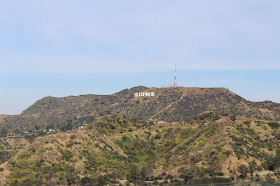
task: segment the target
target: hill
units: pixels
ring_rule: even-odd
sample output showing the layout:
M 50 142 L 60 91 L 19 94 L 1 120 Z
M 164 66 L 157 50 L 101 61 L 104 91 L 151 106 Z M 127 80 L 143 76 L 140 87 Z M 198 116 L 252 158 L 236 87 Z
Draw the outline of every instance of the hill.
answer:
M 95 119 L 92 123 L 82 129 L 78 129 L 58 134 L 37 138 L 35 142 L 23 149 L 2 168 L 9 173 L 5 178 L 9 184 L 29 185 L 36 184 L 56 185 L 79 184 L 89 184 L 122 183 L 126 180 L 139 184 L 145 181 L 157 183 L 162 182 L 169 185 L 220 182 L 279 179 L 280 174 L 255 175 L 280 167 L 279 159 L 280 155 L 279 147 L 280 137 L 280 124 L 276 122 L 230 116 L 225 116 L 212 112 L 207 112 L 200 115 L 194 120 L 188 122 L 162 123 L 148 122 L 129 117 L 114 115 L 103 116 Z
M 2 182 L 7 179 L 6 178 L 9 173 L 9 171 L 2 168 L 5 166 L 6 166 L 8 160 L 12 160 L 11 159 L 16 157 L 18 152 L 22 150 L 22 149 L 26 147 L 30 144 L 26 139 L 22 138 L 11 138 L 3 137 L 5 138 L 0 138 L 0 178 L 0 185 L 2 185 Z
M 95 118 L 105 115 L 112 114 L 119 114 L 138 118 L 146 121 L 150 120 L 157 121 L 165 121 L 169 122 L 180 121 L 186 121 L 198 115 L 207 111 L 212 111 L 251 118 L 280 121 L 280 104 L 271 102 L 250 102 L 228 90 L 224 88 L 186 88 L 182 87 L 174 88 L 149 88 L 141 86 L 127 89 L 111 95 L 92 95 L 72 96 L 60 98 L 50 97 L 46 97 L 38 101 L 21 113 L 21 115 L 11 116 L 6 116 L 0 123 L 0 129 L 4 130 L 3 134 L 8 131 L 12 131 L 16 129 L 23 130 L 45 129 L 49 128 L 64 131 L 73 129 L 88 123 Z M 155 97 L 134 97 L 134 92 L 155 92 Z
M 0 114 L 0 123 L 6 116 L 7 115 Z

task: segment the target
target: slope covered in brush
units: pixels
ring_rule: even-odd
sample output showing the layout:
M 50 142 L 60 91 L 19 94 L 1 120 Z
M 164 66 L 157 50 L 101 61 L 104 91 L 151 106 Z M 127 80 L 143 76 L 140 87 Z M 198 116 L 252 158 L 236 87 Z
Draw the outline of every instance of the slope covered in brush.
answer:
M 254 173 L 279 167 L 279 153 L 280 127 L 279 123 L 233 116 L 222 116 L 213 112 L 207 112 L 188 122 L 174 123 L 159 123 L 147 122 L 132 118 L 114 115 L 99 117 L 84 128 L 54 135 L 39 138 L 32 144 L 16 155 L 5 167 L 11 173 L 7 177 L 8 183 L 27 184 L 44 183 L 52 185 L 59 184 L 69 184 L 118 183 L 121 179 L 139 183 L 148 180 L 158 180 L 167 184 L 217 182 L 231 181 L 231 179 L 252 180 L 276 178 L 280 179 L 279 175 L 268 176 L 249 176 L 250 171 Z

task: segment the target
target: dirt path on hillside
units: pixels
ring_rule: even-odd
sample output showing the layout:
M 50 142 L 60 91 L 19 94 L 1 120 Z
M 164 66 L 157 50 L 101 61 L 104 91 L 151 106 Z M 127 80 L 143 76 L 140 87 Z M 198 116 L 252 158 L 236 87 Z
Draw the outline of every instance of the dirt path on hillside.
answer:
M 178 103 L 179 102 L 185 97 L 186 93 L 186 91 L 183 91 L 182 95 L 179 100 L 172 102 L 169 104 L 164 108 L 155 114 L 151 117 L 148 119 L 151 120 L 156 116 L 161 113 L 165 110 L 169 108 L 174 104 Z
M 273 171 L 266 170 L 258 172 L 257 172 L 252 175 L 254 175 L 258 174 L 261 175 L 272 174 L 277 173 L 277 171 Z
M 277 173 L 279 172 L 275 171 L 264 170 L 262 171 L 256 172 L 252 175 L 256 176 L 257 174 L 260 175 L 264 175 Z M 220 176 L 218 177 L 225 178 L 230 178 L 230 176 Z

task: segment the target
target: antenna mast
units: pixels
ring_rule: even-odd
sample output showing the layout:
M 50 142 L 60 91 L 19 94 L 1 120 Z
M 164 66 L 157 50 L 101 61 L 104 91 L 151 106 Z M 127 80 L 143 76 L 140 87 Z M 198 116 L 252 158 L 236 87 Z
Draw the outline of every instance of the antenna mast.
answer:
M 176 73 L 176 63 L 175 65 L 175 69 L 174 82 L 174 88 L 178 87 L 177 86 L 177 82 L 176 78 L 177 80 Z
M 174 77 L 174 81 L 168 85 L 170 85 L 170 87 L 176 88 L 177 86 L 177 82 L 176 69 L 176 63 L 175 66 L 175 70 Z

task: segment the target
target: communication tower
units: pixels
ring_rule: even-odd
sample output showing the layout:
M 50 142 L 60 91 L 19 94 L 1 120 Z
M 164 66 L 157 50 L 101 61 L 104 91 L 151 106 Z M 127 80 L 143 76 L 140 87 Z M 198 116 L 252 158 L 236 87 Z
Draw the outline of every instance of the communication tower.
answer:
M 170 82 L 170 87 L 176 88 L 177 86 L 177 82 L 176 69 L 176 64 L 175 66 L 175 71 L 174 76 L 174 80 L 171 84 Z

